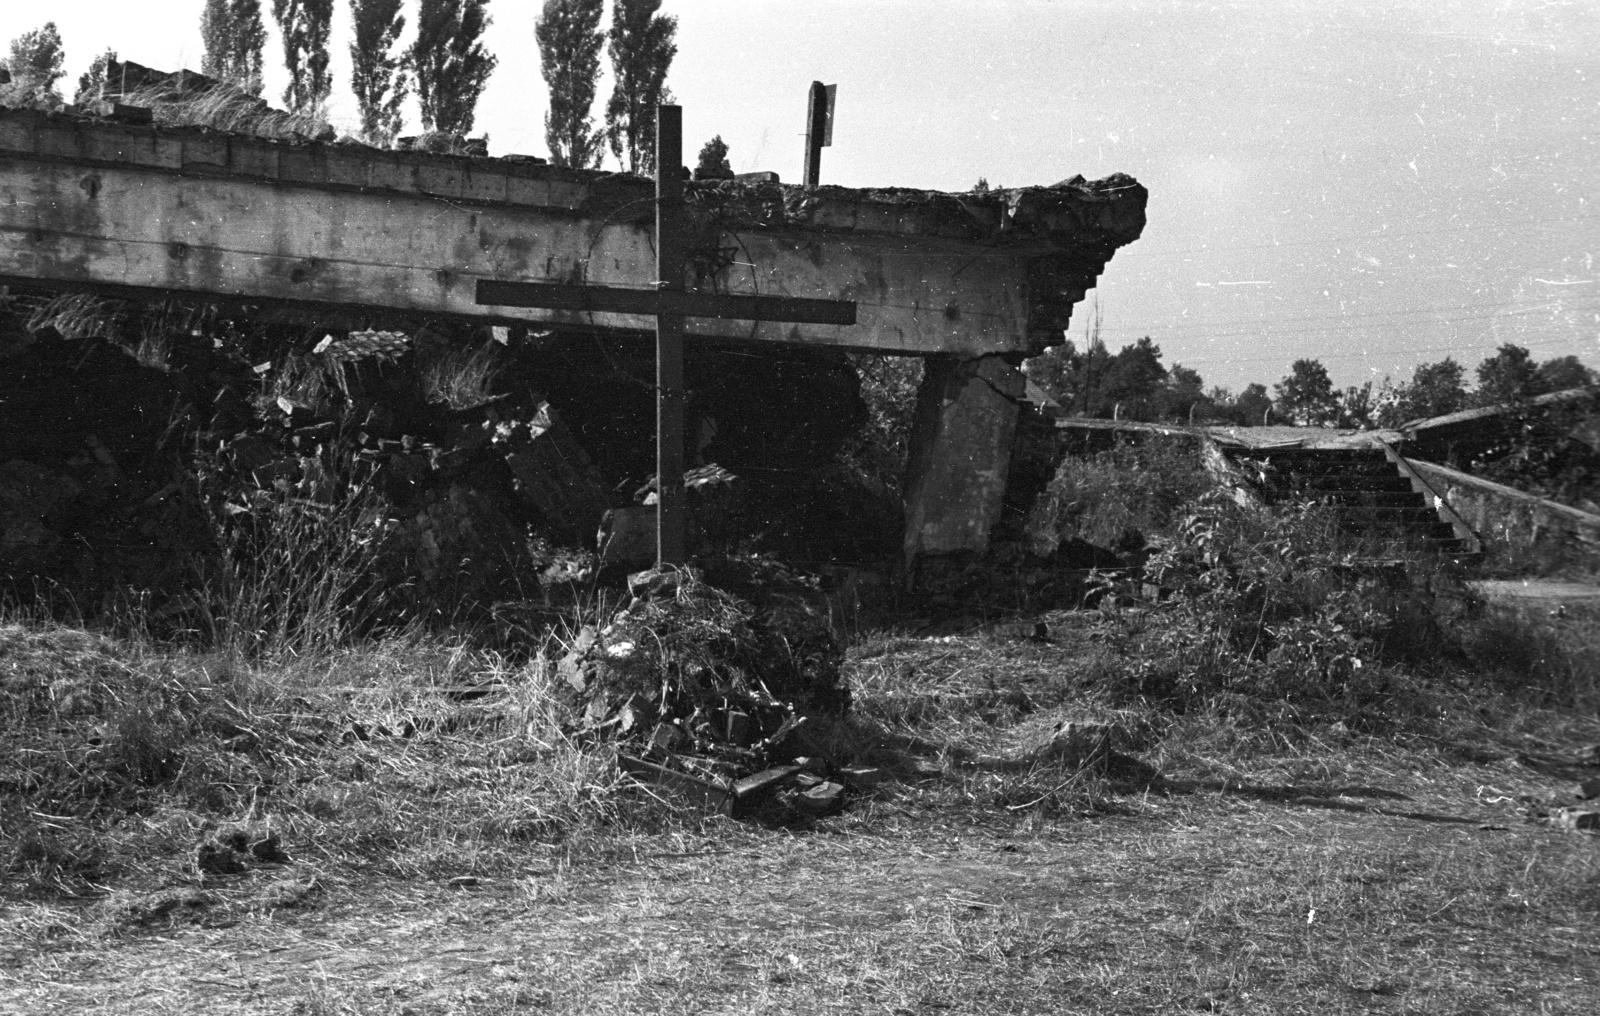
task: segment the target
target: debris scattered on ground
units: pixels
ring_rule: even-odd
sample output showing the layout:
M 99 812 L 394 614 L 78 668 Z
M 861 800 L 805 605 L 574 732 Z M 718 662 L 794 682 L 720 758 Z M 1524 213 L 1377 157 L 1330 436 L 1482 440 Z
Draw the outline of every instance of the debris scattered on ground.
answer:
M 231 875 L 242 874 L 247 870 L 247 866 L 237 853 L 228 844 L 209 842 L 200 845 L 196 857 L 196 865 L 201 873 L 209 875 Z
M 582 713 L 581 733 L 620 740 L 619 764 L 634 777 L 726 814 L 748 815 L 774 801 L 784 815 L 812 816 L 830 813 L 873 783 L 875 770 L 858 770 L 853 780 L 825 759 L 796 760 L 805 747 L 795 734 L 815 716 L 843 714 L 850 701 L 840 670 L 844 654 L 830 626 L 818 581 L 762 558 L 718 558 L 695 567 L 651 569 L 629 576 L 630 603 L 603 627 L 583 627 L 556 668 Z
M 238 875 L 248 871 L 252 863 L 278 865 L 291 863 L 292 859 L 282 846 L 280 835 L 275 831 L 268 831 L 257 839 L 239 828 L 218 835 L 197 847 L 195 865 L 203 875 Z
M 1579 831 L 1600 832 L 1600 811 L 1587 810 L 1572 808 L 1558 808 L 1551 811 L 1544 821 L 1552 827 L 1569 831 Z

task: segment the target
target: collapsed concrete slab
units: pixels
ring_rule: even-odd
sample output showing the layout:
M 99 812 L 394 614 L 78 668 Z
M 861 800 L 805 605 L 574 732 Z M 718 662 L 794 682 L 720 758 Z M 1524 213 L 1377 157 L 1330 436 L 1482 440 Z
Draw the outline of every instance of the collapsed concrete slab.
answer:
M 635 176 L 559 169 L 535 161 L 378 150 L 356 144 L 276 140 L 193 127 L 11 109 L 0 113 L 0 282 L 132 295 L 175 293 L 318 313 L 357 311 L 616 333 L 646 331 L 654 322 L 640 315 L 479 306 L 474 295 L 479 280 L 544 281 L 654 289 L 653 184 Z M 890 189 L 803 188 L 735 181 L 695 182 L 686 186 L 691 228 L 686 285 L 691 291 L 847 300 L 858 305 L 854 326 L 689 319 L 689 334 L 726 340 L 839 347 L 932 358 L 909 480 L 907 551 L 913 556 L 983 549 L 1003 491 L 1021 381 L 1015 365 L 1061 340 L 1072 311 L 1117 249 L 1141 235 L 1147 191 L 1130 176 L 961 195 Z
M 106 290 L 143 289 L 607 329 L 644 330 L 653 323 L 643 316 L 477 306 L 473 296 L 478 279 L 571 282 L 654 289 L 651 183 L 639 178 L 514 161 L 377 150 L 354 144 L 293 143 L 208 130 L 9 110 L 0 121 L 0 278 Z M 1071 311 L 1117 248 L 1135 239 L 1143 228 L 1146 191 L 1129 177 L 1088 183 L 1078 178 L 1056 186 L 964 195 L 898 190 L 804 189 L 733 181 L 692 183 L 687 188 L 696 239 L 689 252 L 691 290 L 852 300 L 859 305 L 854 326 L 693 320 L 691 333 L 732 338 L 837 345 L 907 354 L 1033 353 L 1059 341 Z

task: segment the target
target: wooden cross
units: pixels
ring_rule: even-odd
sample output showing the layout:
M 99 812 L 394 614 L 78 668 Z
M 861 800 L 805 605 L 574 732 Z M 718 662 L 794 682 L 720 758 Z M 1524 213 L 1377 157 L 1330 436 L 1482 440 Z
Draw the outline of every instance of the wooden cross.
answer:
M 566 284 L 478 280 L 476 304 L 652 315 L 657 319 L 657 476 L 658 564 L 683 564 L 687 556 L 683 502 L 683 337 L 685 317 L 700 317 L 848 325 L 856 323 L 855 302 L 781 297 L 735 296 L 685 291 L 684 284 L 685 234 L 683 222 L 682 112 L 679 106 L 664 105 L 657 108 L 656 241 L 658 282 L 655 290 L 628 289 Z

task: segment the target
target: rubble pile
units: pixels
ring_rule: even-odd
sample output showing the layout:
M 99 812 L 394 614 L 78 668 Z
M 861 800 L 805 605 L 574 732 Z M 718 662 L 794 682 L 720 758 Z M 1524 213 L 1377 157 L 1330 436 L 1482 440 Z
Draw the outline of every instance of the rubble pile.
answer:
M 337 500 L 337 489 L 368 491 L 383 520 L 380 589 L 395 603 L 389 615 L 454 617 L 518 600 L 552 608 L 543 573 L 560 557 L 562 579 L 594 577 L 597 533 L 610 512 L 607 583 L 653 559 L 653 393 L 648 341 L 436 322 L 412 329 L 399 320 L 377 328 L 351 320 L 320 326 L 248 306 L 133 301 L 14 288 L 0 291 L 0 577 L 0 585 L 25 596 L 42 584 L 67 591 L 82 604 L 148 589 L 149 608 L 181 628 L 191 610 L 160 613 L 195 599 L 189 587 L 267 500 Z M 854 369 L 836 351 L 788 351 L 768 357 L 694 341 L 688 359 L 691 450 L 690 528 L 696 555 L 758 550 L 800 560 L 887 561 L 897 545 L 898 503 L 836 498 L 850 482 L 832 463 L 862 414 Z
M 724 812 L 746 814 L 775 807 L 777 816 L 824 814 L 844 804 L 850 787 L 863 788 L 878 779 L 872 771 L 841 769 L 819 756 L 805 730 L 812 718 L 843 715 L 850 701 L 841 673 L 844 652 L 829 626 L 818 582 L 766 559 L 726 557 L 708 560 L 700 567 L 650 569 L 630 576 L 631 602 L 602 627 L 584 627 L 555 666 L 581 716 L 580 729 L 589 736 L 610 736 L 620 741 L 619 764 L 637 777 L 697 798 Z

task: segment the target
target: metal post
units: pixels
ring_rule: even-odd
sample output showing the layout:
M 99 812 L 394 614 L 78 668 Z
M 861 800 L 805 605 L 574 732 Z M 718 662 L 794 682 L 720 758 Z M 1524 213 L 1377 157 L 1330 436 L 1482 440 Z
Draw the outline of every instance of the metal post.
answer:
M 828 113 L 828 99 L 826 87 L 819 81 L 813 81 L 810 87 L 806 140 L 806 157 L 803 182 L 806 187 L 813 188 L 819 185 L 820 175 L 821 150 L 826 141 Z
M 657 318 L 657 424 L 658 564 L 677 565 L 687 561 L 683 481 L 683 315 L 662 312 Z M 678 105 L 664 105 L 657 107 L 656 171 L 656 238 L 658 287 L 664 291 L 683 291 L 684 276 L 682 169 L 682 110 Z

